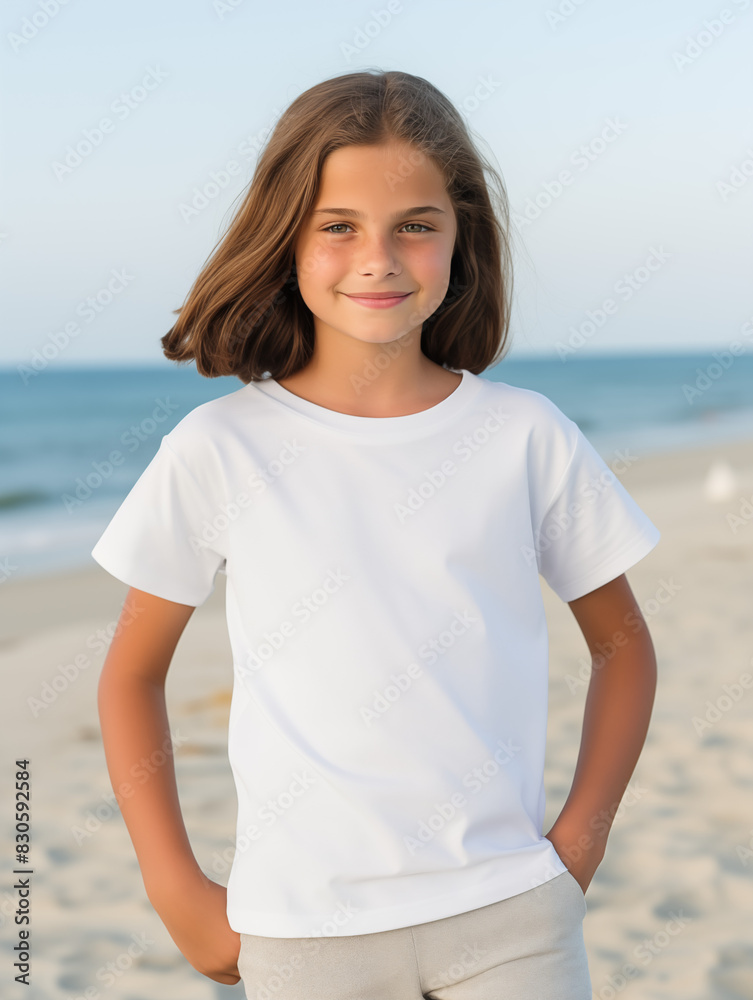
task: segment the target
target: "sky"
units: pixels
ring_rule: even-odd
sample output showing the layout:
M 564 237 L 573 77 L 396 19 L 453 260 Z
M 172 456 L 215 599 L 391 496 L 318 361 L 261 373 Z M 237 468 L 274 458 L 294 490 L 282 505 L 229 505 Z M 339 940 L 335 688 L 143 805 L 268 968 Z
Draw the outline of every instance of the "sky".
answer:
M 430 80 L 463 112 L 478 146 L 503 176 L 514 220 L 515 278 L 510 357 L 560 356 L 574 347 L 585 353 L 714 351 L 736 341 L 753 316 L 749 287 L 753 254 L 752 0 L 609 3 L 598 0 L 520 0 L 513 2 L 418 0 L 260 4 L 245 0 L 167 0 L 107 5 L 90 0 L 21 0 L 2 9 L 0 79 L 6 99 L 0 130 L 3 201 L 0 217 L 3 305 L 0 367 L 15 369 L 42 353 L 55 366 L 167 363 L 159 343 L 250 181 L 260 144 L 283 110 L 300 93 L 326 78 L 361 69 L 403 70 Z M 210 196 L 194 210 L 190 201 L 209 184 Z

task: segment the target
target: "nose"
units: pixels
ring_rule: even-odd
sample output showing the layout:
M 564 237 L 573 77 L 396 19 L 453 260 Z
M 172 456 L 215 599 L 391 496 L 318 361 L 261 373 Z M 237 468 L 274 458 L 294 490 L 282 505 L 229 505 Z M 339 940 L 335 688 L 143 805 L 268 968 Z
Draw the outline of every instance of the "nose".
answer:
M 356 269 L 359 274 L 377 276 L 392 275 L 399 274 L 402 269 L 399 259 L 389 237 L 373 235 L 364 241 L 357 254 Z

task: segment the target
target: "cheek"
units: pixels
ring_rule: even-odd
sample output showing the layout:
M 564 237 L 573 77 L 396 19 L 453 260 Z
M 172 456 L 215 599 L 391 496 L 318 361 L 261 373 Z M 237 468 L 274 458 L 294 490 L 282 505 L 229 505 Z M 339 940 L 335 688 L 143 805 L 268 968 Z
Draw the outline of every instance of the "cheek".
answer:
M 426 246 L 415 251 L 411 259 L 411 267 L 415 275 L 425 285 L 447 281 L 450 273 L 452 254 L 445 245 L 434 244 Z
M 310 282 L 312 289 L 321 288 L 329 282 L 337 280 L 337 275 L 341 267 L 340 257 L 334 248 L 314 239 L 307 241 L 300 246 L 296 253 L 296 266 L 300 284 L 302 288 Z

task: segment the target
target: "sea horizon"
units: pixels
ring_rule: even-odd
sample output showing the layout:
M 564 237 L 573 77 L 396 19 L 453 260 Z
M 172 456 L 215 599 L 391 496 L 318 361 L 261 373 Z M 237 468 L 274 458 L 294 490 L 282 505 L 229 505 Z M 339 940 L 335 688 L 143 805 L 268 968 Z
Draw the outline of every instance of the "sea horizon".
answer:
M 0 366 L 0 418 L 7 430 L 0 448 L 0 559 L 13 568 L 13 579 L 96 565 L 90 554 L 94 543 L 159 446 L 162 437 L 199 404 L 243 387 L 238 377 L 204 378 L 190 364 L 120 362 L 112 364 L 49 365 L 25 380 L 14 365 Z M 509 356 L 479 376 L 541 392 L 573 419 L 606 462 L 625 448 L 640 456 L 753 438 L 753 353 L 732 355 L 726 347 L 705 351 L 596 354 L 577 353 L 562 360 L 557 356 Z M 117 452 L 117 464 L 107 461 L 112 452 Z

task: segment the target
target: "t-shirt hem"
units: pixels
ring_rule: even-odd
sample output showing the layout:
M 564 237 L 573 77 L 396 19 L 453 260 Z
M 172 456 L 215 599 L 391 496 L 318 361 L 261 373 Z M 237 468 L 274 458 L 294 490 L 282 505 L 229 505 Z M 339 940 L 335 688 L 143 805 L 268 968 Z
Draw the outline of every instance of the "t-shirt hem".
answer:
M 124 568 L 113 559 L 110 554 L 104 554 L 98 542 L 90 553 L 93 560 L 110 575 L 128 587 L 136 589 L 168 601 L 195 607 L 202 605 L 214 591 L 214 582 L 209 592 L 201 595 L 163 587 L 160 583 L 155 586 L 153 582 L 140 577 L 138 570 L 131 566 Z
M 659 543 L 661 533 L 657 527 L 648 528 L 628 547 L 585 575 L 563 586 L 555 584 L 552 588 L 564 602 L 572 601 L 602 586 L 621 575 L 643 558 Z
M 568 870 L 552 845 L 544 854 L 545 863 L 542 868 L 541 854 L 534 855 L 528 864 L 519 863 L 512 878 L 509 869 L 510 857 L 505 857 L 506 862 L 497 878 L 490 878 L 466 892 L 449 894 L 417 901 L 411 904 L 366 911 L 347 916 L 351 900 L 344 900 L 342 911 L 347 917 L 345 923 L 339 924 L 335 914 L 300 917 L 242 909 L 228 905 L 227 914 L 230 926 L 237 933 L 266 937 L 295 938 L 327 936 L 353 936 L 396 929 L 434 921 L 468 912 L 532 890 L 559 876 Z M 326 928 L 326 932 L 312 933 L 312 928 Z

